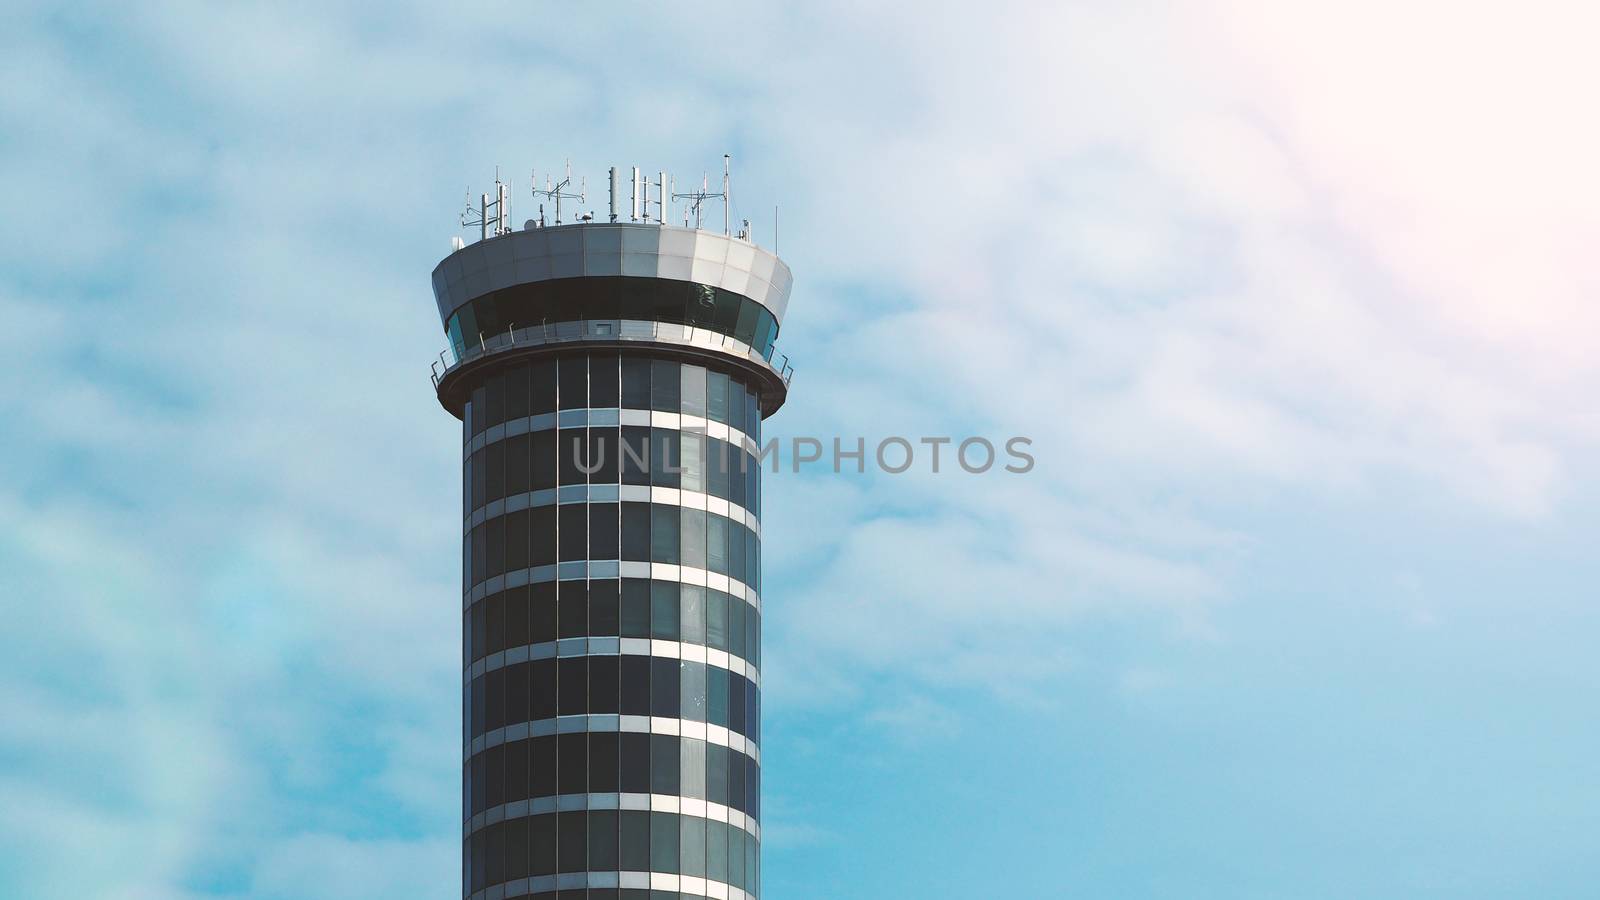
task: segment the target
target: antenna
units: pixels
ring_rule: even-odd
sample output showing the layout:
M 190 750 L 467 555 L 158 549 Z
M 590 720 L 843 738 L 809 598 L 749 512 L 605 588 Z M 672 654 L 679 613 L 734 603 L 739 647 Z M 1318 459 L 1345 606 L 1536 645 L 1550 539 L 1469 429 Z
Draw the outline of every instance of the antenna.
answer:
M 566 192 L 571 183 L 570 158 L 566 163 L 564 179 L 552 185 L 551 176 L 547 176 L 545 189 L 538 189 L 536 174 L 534 178 L 533 196 L 538 197 L 542 196 L 555 202 L 555 225 L 562 225 L 561 200 L 566 199 L 575 199 L 586 203 L 586 177 L 580 183 L 580 191 L 576 193 Z M 545 226 L 541 204 L 540 226 Z
M 727 198 L 728 175 L 726 169 L 729 157 L 725 155 L 724 190 L 720 193 L 710 193 L 708 176 L 703 174 L 701 190 L 684 193 L 672 193 L 672 199 L 685 199 L 691 201 L 685 211 L 685 227 L 688 226 L 690 213 L 692 210 L 695 228 L 700 230 L 703 220 L 703 205 L 707 199 L 723 199 L 725 207 L 725 234 L 729 233 Z
M 618 219 L 620 184 L 620 174 L 617 168 L 613 166 L 609 171 L 609 221 L 615 223 Z
M 501 181 L 498 165 L 495 176 L 496 194 L 492 202 L 488 193 L 480 194 L 480 206 L 475 210 L 471 204 L 469 191 L 461 217 L 461 225 L 465 227 L 476 226 L 480 227 L 480 239 L 486 239 L 492 234 L 496 236 L 511 233 L 510 202 L 510 184 Z
M 724 169 L 722 197 L 724 202 L 724 235 L 730 234 L 731 196 L 731 154 L 724 153 Z

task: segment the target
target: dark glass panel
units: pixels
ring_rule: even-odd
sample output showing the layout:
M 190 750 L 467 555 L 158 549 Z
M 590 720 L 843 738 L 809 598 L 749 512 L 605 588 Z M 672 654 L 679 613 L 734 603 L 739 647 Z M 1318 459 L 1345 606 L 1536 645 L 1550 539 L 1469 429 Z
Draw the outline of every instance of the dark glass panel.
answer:
M 564 504 L 559 507 L 559 559 L 564 562 L 583 560 L 587 558 L 587 504 L 582 503 Z
M 558 361 L 559 369 L 558 391 L 559 409 L 581 409 L 588 406 L 588 359 L 584 356 L 571 356 L 562 358 Z
M 619 382 L 618 357 L 614 354 L 596 354 L 591 357 L 589 365 L 589 408 L 613 408 L 619 406 Z

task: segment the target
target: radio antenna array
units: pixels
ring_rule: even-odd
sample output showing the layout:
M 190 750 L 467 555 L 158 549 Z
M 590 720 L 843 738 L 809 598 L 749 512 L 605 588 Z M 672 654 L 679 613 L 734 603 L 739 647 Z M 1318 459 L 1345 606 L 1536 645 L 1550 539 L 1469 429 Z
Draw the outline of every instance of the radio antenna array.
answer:
M 491 201 L 490 194 L 480 194 L 480 205 L 474 210 L 470 200 L 470 190 L 465 202 L 465 208 L 461 216 L 462 227 L 478 226 L 482 240 L 492 235 L 503 235 L 511 232 L 510 203 L 510 185 L 500 179 L 499 167 L 497 165 L 495 179 L 495 199 Z
M 697 229 L 702 228 L 704 205 L 707 200 L 718 199 L 723 200 L 724 212 L 724 234 L 731 234 L 730 170 L 731 156 L 725 153 L 722 192 L 710 192 L 708 176 L 703 175 L 701 188 L 697 191 L 671 194 L 672 199 L 690 201 L 685 209 L 685 227 L 689 226 L 691 214 L 693 218 L 693 226 Z
M 534 198 L 543 197 L 553 201 L 555 208 L 555 225 L 562 225 L 562 199 L 577 200 L 581 203 L 586 202 L 586 177 L 580 181 L 580 190 L 576 193 L 567 192 L 571 185 L 571 170 L 570 159 L 566 161 L 564 178 L 560 182 L 552 183 L 552 176 L 547 175 L 545 189 L 538 188 L 536 173 L 533 178 L 533 194 Z M 543 204 L 540 204 L 539 226 L 544 228 Z

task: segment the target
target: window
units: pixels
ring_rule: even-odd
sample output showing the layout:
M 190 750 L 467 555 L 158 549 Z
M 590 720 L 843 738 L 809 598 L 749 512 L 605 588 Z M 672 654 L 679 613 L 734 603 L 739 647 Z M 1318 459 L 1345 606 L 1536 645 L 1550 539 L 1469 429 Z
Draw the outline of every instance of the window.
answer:
M 557 433 L 557 460 L 558 480 L 560 485 L 586 484 L 588 476 L 585 470 L 591 467 L 587 451 L 588 437 L 584 428 L 560 429 Z
M 528 587 L 529 628 L 528 643 L 535 644 L 556 640 L 558 634 L 558 610 L 556 598 L 556 584 L 552 582 L 541 582 L 533 584 Z
M 546 414 L 556 411 L 556 361 L 547 359 L 534 362 L 530 367 L 529 410 L 532 415 Z
M 552 658 L 531 660 L 530 665 L 530 698 L 531 702 L 530 721 L 547 720 L 556 716 L 558 695 L 557 686 L 557 661 Z M 551 762 L 551 777 L 554 777 L 554 761 L 552 757 Z
M 531 785 L 531 797 L 549 797 L 556 796 L 558 792 L 557 769 L 557 739 L 555 735 L 547 735 L 533 738 L 528 741 L 530 753 L 529 761 Z
M 613 810 L 593 810 L 588 813 L 588 846 L 589 858 L 588 867 L 590 871 L 615 871 L 618 866 L 619 857 L 617 812 Z
M 618 357 L 614 354 L 595 354 L 589 360 L 589 408 L 614 408 L 619 406 L 619 378 Z
M 728 424 L 728 407 L 727 396 L 729 381 L 728 376 L 720 372 L 710 371 L 707 376 L 707 416 L 710 420 L 724 424 Z
M 562 812 L 557 814 L 559 835 L 558 840 L 559 872 L 581 872 L 586 870 L 587 858 L 587 840 L 586 813 L 581 811 L 575 812 Z
M 706 663 L 685 660 L 680 662 L 681 684 L 680 707 L 680 717 L 692 721 L 707 722 L 706 694 L 707 686 Z
M 587 556 L 587 524 L 586 519 L 587 505 L 582 503 L 560 505 L 559 510 L 560 529 L 559 533 L 560 561 L 584 560 Z
M 729 699 L 729 671 L 715 666 L 705 666 L 706 719 L 711 724 L 727 728 L 730 722 Z
M 520 434 L 508 438 L 503 441 L 505 449 L 505 485 L 504 492 L 506 496 L 512 496 L 529 491 L 531 437 L 527 434 Z
M 706 521 L 707 511 L 682 507 L 681 512 L 682 542 L 681 565 L 705 569 L 707 564 L 706 549 L 707 526 Z
M 729 778 L 729 763 L 730 755 L 739 753 L 717 744 L 709 744 L 707 748 L 706 767 L 707 767 L 706 782 L 707 791 L 706 800 L 730 807 Z
M 588 668 L 588 657 L 566 657 L 558 660 L 558 714 L 562 716 L 587 713 Z M 565 786 L 565 774 L 562 782 Z M 567 764 L 563 760 L 563 768 Z
M 588 765 L 589 781 L 589 793 L 616 793 L 619 789 L 619 763 L 620 735 L 615 732 L 596 732 L 589 735 L 589 761 Z
M 680 820 L 680 863 L 681 873 L 688 876 L 703 877 L 705 872 L 705 819 L 691 816 L 682 816 Z
M 681 393 L 680 402 L 682 414 L 705 417 L 707 409 L 707 373 L 704 367 L 685 365 L 681 367 Z
M 558 386 L 559 408 L 563 410 L 587 408 L 588 404 L 588 359 L 584 356 L 563 357 L 558 361 L 559 371 Z
M 654 563 L 678 564 L 680 560 L 680 507 L 669 505 L 651 505 L 651 541 L 652 551 L 651 558 Z
M 621 446 L 617 449 L 621 483 L 635 485 L 648 485 L 650 481 L 651 463 L 650 428 L 646 426 L 621 426 L 620 431 Z
M 589 635 L 594 636 L 619 636 L 619 585 L 617 580 L 593 580 L 589 584 Z
M 651 871 L 676 874 L 679 869 L 680 840 L 679 829 L 680 817 L 674 813 L 651 812 Z
M 651 362 L 648 358 L 624 356 L 621 360 L 621 385 L 620 398 L 622 407 L 632 409 L 651 409 Z
M 623 871 L 649 871 L 651 865 L 649 849 L 650 841 L 650 813 L 646 811 L 626 810 L 620 812 L 620 843 L 619 868 Z
M 531 695 L 530 667 L 528 663 L 520 663 L 504 668 L 507 673 L 506 694 L 506 709 L 505 720 L 508 725 L 528 721 L 531 708 Z
M 680 713 L 680 683 L 679 660 L 667 658 L 651 657 L 651 715 L 661 717 L 678 718 Z M 664 793 L 674 793 L 676 789 L 675 785 L 673 790 Z
M 559 788 L 561 794 L 579 794 L 587 792 L 588 772 L 587 734 L 582 732 L 556 735 L 558 755 Z
M 555 565 L 555 506 L 535 506 L 528 510 L 528 565 Z
M 650 588 L 649 581 L 644 579 L 624 579 L 621 583 L 620 633 L 622 637 L 641 638 L 650 638 Z M 625 503 L 623 512 L 624 530 L 624 544 L 626 548 L 627 507 Z
M 559 582 L 559 638 L 585 637 L 588 633 L 588 609 L 587 582 L 580 580 Z
M 650 428 L 651 451 L 649 461 L 649 472 L 652 485 L 673 488 L 680 487 L 683 468 L 681 456 L 681 434 L 677 430 L 664 428 Z
M 619 712 L 619 657 L 611 655 L 595 655 L 589 657 L 589 698 L 587 711 L 592 714 L 615 714 Z M 724 700 L 722 705 L 726 705 L 726 684 L 724 679 L 723 688 Z M 722 724 L 727 724 L 725 711 Z M 614 786 L 606 790 L 615 790 Z
M 706 488 L 705 459 L 706 453 L 706 437 L 702 434 L 687 432 L 679 432 L 679 438 L 681 443 L 680 454 L 680 485 L 683 490 L 704 492 Z
M 651 581 L 650 585 L 651 599 L 651 637 L 664 640 L 680 640 L 680 587 L 679 583 L 670 581 Z
M 585 468 L 593 470 L 588 473 L 589 482 L 593 484 L 617 484 L 619 480 L 620 459 L 621 453 L 619 434 L 619 429 L 614 427 L 589 428 Z
M 695 739 L 683 739 L 680 746 L 681 756 L 681 796 L 706 799 L 706 754 L 707 742 Z
M 545 490 L 555 487 L 557 482 L 557 432 L 550 430 L 533 431 L 529 436 L 530 448 L 530 471 L 529 484 L 531 490 Z
M 588 558 L 594 560 L 608 560 L 619 559 L 618 532 L 618 503 L 590 503 L 589 508 L 589 549 Z
M 558 836 L 557 831 L 557 817 L 552 815 L 530 817 L 529 822 L 530 874 L 535 876 L 555 875 L 558 866 L 557 853 Z
M 649 503 L 633 502 L 620 503 L 620 551 L 622 560 L 637 561 L 649 561 L 651 557 L 650 534 L 650 507 Z
M 645 716 L 650 715 L 650 657 L 629 654 L 619 657 L 620 685 L 620 714 L 625 715 Z
M 651 385 L 651 409 L 665 412 L 676 413 L 680 411 L 680 393 L 681 379 L 678 363 L 664 360 L 652 360 Z
M 505 571 L 514 571 L 527 568 L 529 564 L 529 514 L 527 510 L 521 510 L 505 515 Z
M 681 628 L 681 640 L 698 644 L 706 644 L 706 587 L 685 584 L 680 586 Z
M 651 735 L 637 732 L 623 732 L 619 734 L 620 742 L 620 791 L 627 793 L 650 793 L 652 776 L 650 763 Z M 648 658 L 634 657 L 642 660 L 648 663 Z

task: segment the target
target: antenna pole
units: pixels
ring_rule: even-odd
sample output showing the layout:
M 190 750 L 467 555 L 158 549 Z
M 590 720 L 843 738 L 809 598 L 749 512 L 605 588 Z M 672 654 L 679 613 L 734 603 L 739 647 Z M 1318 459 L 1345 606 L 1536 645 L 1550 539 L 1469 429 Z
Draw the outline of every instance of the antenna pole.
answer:
M 631 221 L 640 221 L 641 213 L 640 168 L 635 165 L 632 169 L 632 192 Z M 648 222 L 649 218 L 647 204 L 644 210 L 644 221 Z
M 487 211 L 489 204 L 488 194 L 484 193 L 480 195 L 480 240 L 484 240 L 488 237 L 489 219 Z
M 724 153 L 724 162 L 723 192 L 724 208 L 724 235 L 730 235 L 731 197 L 730 187 L 731 181 L 731 155 Z
M 659 209 L 658 220 L 661 224 L 665 224 L 669 214 L 668 181 L 665 171 L 659 171 L 657 184 Z
M 619 170 L 614 166 L 609 169 L 609 184 L 610 188 L 609 199 L 609 220 L 614 223 L 618 220 L 620 184 Z

